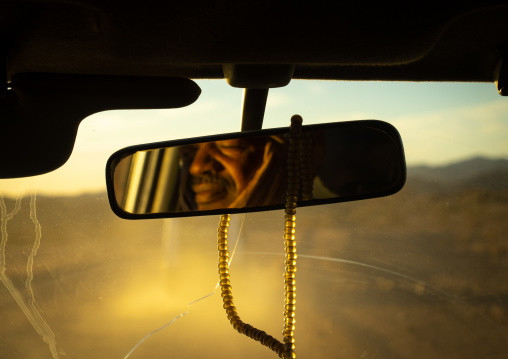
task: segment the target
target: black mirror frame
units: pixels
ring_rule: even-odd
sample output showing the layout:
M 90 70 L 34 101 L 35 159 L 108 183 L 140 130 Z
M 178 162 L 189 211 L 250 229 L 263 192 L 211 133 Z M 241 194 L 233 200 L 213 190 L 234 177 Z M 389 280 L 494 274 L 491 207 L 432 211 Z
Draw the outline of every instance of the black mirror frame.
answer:
M 151 143 L 127 147 L 115 152 L 107 161 L 106 170 L 106 181 L 109 203 L 114 213 L 121 218 L 130 220 L 187 217 L 228 214 L 246 213 L 284 209 L 284 204 L 242 208 L 237 209 L 232 208 L 213 210 L 166 213 L 135 214 L 127 212 L 121 209 L 116 200 L 113 183 L 114 171 L 119 161 L 135 152 L 160 148 L 187 145 L 195 143 L 224 140 L 264 135 L 278 135 L 290 132 L 288 127 L 214 135 Z M 335 128 L 356 126 L 361 123 L 365 127 L 370 127 L 381 130 L 389 134 L 396 142 L 398 151 L 397 155 L 400 167 L 402 171 L 401 176 L 392 188 L 374 194 L 362 195 L 355 195 L 340 197 L 302 201 L 298 201 L 298 207 L 302 207 L 354 201 L 388 196 L 396 193 L 402 189 L 406 180 L 406 167 L 404 151 L 401 137 L 396 128 L 390 124 L 380 120 L 360 120 L 358 121 L 350 121 L 311 125 L 305 125 L 303 129 L 325 130 Z

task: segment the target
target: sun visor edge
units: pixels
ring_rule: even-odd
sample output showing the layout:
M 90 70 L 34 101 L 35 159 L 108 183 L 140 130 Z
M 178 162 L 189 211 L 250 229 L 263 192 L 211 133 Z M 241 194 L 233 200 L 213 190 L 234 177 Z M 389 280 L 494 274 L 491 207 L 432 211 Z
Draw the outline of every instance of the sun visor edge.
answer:
M 141 77 L 61 74 L 21 73 L 12 77 L 7 93 L 0 103 L 0 173 L 0 178 L 14 178 L 34 176 L 50 172 L 62 166 L 71 155 L 80 122 L 89 115 L 102 111 L 120 109 L 164 109 L 184 107 L 196 101 L 202 91 L 195 82 L 186 78 L 158 77 Z

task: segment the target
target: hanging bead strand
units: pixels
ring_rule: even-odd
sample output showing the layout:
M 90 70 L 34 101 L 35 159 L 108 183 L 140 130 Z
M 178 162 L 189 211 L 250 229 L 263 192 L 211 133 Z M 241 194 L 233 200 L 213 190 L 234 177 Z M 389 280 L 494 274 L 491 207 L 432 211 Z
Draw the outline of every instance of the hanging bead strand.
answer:
M 295 233 L 296 219 L 296 210 L 300 186 L 300 162 L 301 132 L 302 118 L 296 115 L 291 118 L 291 124 L 288 155 L 287 165 L 288 173 L 288 185 L 286 194 L 284 235 L 286 256 L 284 280 L 285 282 L 285 308 L 284 313 L 285 323 L 283 332 L 285 353 L 284 351 L 284 358 L 296 358 L 294 333 L 295 329 L 296 291 L 296 258 L 297 260 Z
M 228 319 L 235 330 L 257 341 L 273 350 L 282 358 L 284 358 L 284 345 L 279 341 L 265 332 L 243 322 L 240 318 L 233 303 L 232 288 L 230 280 L 229 267 L 229 252 L 227 244 L 228 233 L 228 229 L 230 222 L 230 214 L 221 215 L 218 231 L 219 270 L 220 277 L 221 295 L 223 299 L 223 306 L 227 313 Z
M 312 198 L 312 185 L 310 171 L 311 160 L 310 137 L 302 141 L 302 118 L 298 115 L 294 115 L 291 119 L 289 145 L 287 162 L 288 180 L 288 185 L 286 193 L 284 238 L 285 242 L 285 271 L 284 275 L 285 295 L 283 343 L 279 341 L 265 332 L 245 323 L 240 319 L 233 301 L 229 270 L 228 231 L 230 220 L 230 214 L 222 215 L 219 224 L 218 233 L 219 268 L 221 292 L 223 300 L 223 306 L 226 311 L 228 318 L 234 329 L 268 347 L 278 354 L 281 359 L 296 359 L 294 334 L 295 328 L 296 293 L 296 258 L 297 260 L 295 233 L 296 219 L 296 209 L 298 200 L 302 195 L 304 199 Z

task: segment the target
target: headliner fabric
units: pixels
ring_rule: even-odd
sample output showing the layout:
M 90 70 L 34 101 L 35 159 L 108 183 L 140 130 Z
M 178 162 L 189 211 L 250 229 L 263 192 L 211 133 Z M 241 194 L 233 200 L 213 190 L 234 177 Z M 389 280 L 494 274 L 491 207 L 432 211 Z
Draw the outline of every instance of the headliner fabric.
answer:
M 343 4 L 288 2 L 265 0 L 253 2 L 219 1 L 174 3 L 149 0 L 135 4 L 117 0 L 38 1 L 32 2 L 7 0 L 0 4 L 3 49 L 6 53 L 9 76 L 22 72 L 50 72 L 158 76 L 180 76 L 194 78 L 223 78 L 222 63 L 296 64 L 294 78 L 317 79 L 437 81 L 492 81 L 494 68 L 508 47 L 508 2 L 490 1 L 435 5 L 425 2 L 390 4 L 379 3 Z

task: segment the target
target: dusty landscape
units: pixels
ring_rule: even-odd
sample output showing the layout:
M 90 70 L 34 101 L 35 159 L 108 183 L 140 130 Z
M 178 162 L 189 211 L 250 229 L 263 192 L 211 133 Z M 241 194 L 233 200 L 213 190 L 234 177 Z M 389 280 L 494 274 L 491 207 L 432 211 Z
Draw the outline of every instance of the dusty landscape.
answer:
M 297 215 L 298 264 L 297 351 L 300 358 L 506 358 L 508 354 L 508 165 L 506 160 L 473 160 L 441 168 L 409 168 L 407 186 L 398 194 L 385 198 L 299 209 Z M 27 196 L 20 200 L 17 213 L 15 199 L 5 197 L 2 203 L 2 227 L 0 303 L 0 358 L 124 358 L 135 345 L 148 334 L 182 314 L 174 323 L 150 336 L 129 358 L 173 358 L 276 357 L 268 349 L 236 333 L 230 326 L 223 310 L 219 293 L 213 294 L 217 281 L 216 216 L 167 220 L 126 221 L 115 217 L 109 208 L 105 192 L 74 197 Z M 282 213 L 274 212 L 233 216 L 229 246 L 233 246 L 241 229 L 231 268 L 235 303 L 243 320 L 279 338 L 283 323 L 283 268 Z

